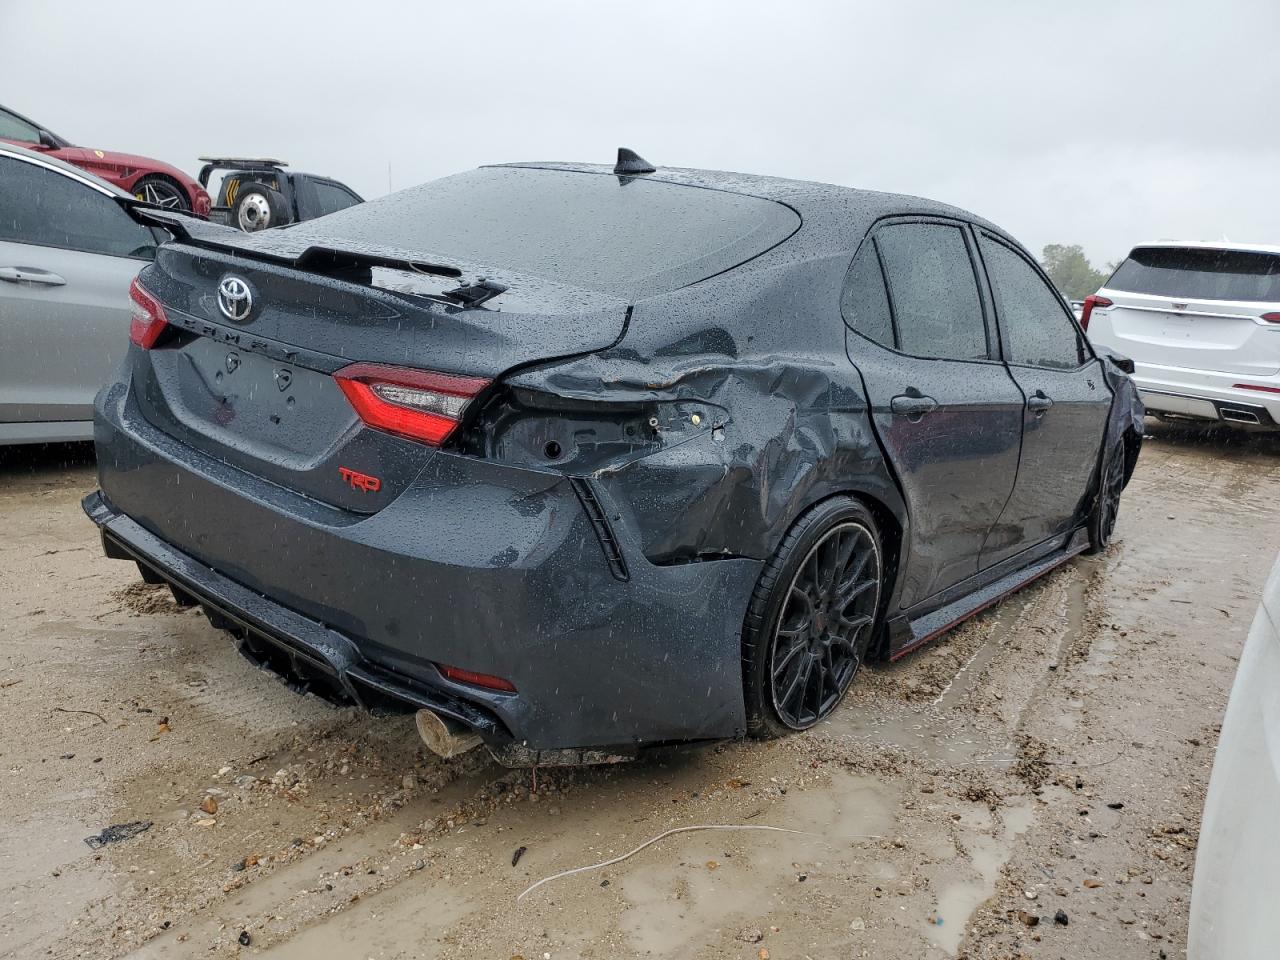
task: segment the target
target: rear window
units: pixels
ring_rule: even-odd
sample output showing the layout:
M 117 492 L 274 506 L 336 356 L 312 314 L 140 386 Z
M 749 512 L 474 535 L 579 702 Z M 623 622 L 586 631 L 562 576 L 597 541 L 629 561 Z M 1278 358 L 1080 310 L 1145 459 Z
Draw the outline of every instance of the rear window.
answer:
M 1108 289 L 1176 298 L 1269 302 L 1280 302 L 1280 255 L 1258 252 L 1168 247 L 1136 248 L 1105 285 Z
M 334 239 L 421 252 L 422 258 L 444 263 L 463 261 L 579 286 L 631 299 L 676 289 L 731 268 L 783 241 L 800 226 L 800 218 L 789 208 L 771 200 L 645 179 L 529 168 L 490 167 L 452 176 L 332 213 L 312 229 L 305 223 L 289 228 L 290 240 L 331 244 Z

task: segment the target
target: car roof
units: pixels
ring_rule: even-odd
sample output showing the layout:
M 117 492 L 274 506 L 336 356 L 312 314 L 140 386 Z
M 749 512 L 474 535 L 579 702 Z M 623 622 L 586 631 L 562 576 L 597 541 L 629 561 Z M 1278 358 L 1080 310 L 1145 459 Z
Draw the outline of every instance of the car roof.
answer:
M 810 235 L 816 226 L 826 225 L 832 234 L 846 234 L 851 230 L 861 236 L 869 225 L 880 217 L 906 215 L 946 217 L 968 221 L 1016 243 L 1013 237 L 997 225 L 959 207 L 920 197 L 824 183 L 734 172 L 659 166 L 653 173 L 638 175 L 644 179 L 692 187 L 719 190 L 767 199 L 790 206 L 800 214 Z M 555 162 L 518 162 L 492 165 L 616 176 L 611 165 Z
M 30 150 L 7 143 L 0 143 L 0 156 L 9 156 L 49 168 L 62 173 L 118 198 L 131 199 L 129 195 L 112 184 L 81 168 L 44 153 Z
M 511 162 L 486 165 L 485 169 L 605 176 L 627 182 L 641 180 L 678 187 L 722 191 L 779 203 L 800 216 L 799 228 L 765 251 L 745 261 L 769 268 L 809 261 L 843 261 L 842 271 L 877 221 L 891 217 L 939 217 L 970 223 L 1024 251 L 1025 247 L 999 226 L 960 208 L 924 198 L 821 183 L 730 172 L 668 167 L 639 175 L 619 175 L 608 165 L 558 162 Z M 296 261 L 312 246 L 330 246 L 335 239 L 357 244 L 360 255 L 406 261 L 421 259 L 427 252 L 442 256 L 442 251 L 427 251 L 410 243 L 394 245 L 363 236 L 356 240 L 317 233 L 306 223 L 248 234 L 182 217 L 181 234 L 196 244 L 243 250 L 285 261 Z M 427 183 L 374 200 L 375 205 L 393 203 L 397 195 L 426 187 Z M 1027 252 L 1028 259 L 1035 263 L 1035 256 Z
M 1187 248 L 1230 251 L 1272 253 L 1280 254 L 1280 244 L 1273 244 L 1221 241 L 1189 241 L 1159 240 L 1150 242 L 1137 244 L 1131 249 L 1135 250 L 1151 248 Z

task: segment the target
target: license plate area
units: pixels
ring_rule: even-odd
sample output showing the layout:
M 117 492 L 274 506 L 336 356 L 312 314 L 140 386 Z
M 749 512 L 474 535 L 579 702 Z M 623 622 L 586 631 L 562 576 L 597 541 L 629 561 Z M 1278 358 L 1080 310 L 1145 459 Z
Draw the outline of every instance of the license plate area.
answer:
M 316 461 L 356 422 L 355 414 L 330 376 L 199 336 L 172 353 L 168 363 L 156 363 L 156 373 L 173 413 L 190 427 L 215 437 L 222 444 L 261 456 L 272 455 L 288 457 L 296 470 Z

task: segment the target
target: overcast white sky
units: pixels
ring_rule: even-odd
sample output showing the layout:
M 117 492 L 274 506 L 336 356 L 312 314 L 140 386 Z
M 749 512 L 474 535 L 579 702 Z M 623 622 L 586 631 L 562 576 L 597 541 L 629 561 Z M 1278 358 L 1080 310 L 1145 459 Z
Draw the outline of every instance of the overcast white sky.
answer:
M 629 145 L 656 164 L 748 171 L 918 194 L 964 206 L 1001 224 L 1038 253 L 1046 242 L 1081 243 L 1096 262 L 1120 258 L 1137 241 L 1166 237 L 1280 242 L 1280 0 L 1121 2 L 1014 0 L 835 2 L 558 2 L 236 2 L 113 4 L 75 0 L 0 0 L 0 101 L 78 144 L 152 155 L 195 173 L 202 154 L 277 155 L 300 169 L 336 176 L 369 197 L 487 162 L 544 159 L 610 161 L 617 145 Z

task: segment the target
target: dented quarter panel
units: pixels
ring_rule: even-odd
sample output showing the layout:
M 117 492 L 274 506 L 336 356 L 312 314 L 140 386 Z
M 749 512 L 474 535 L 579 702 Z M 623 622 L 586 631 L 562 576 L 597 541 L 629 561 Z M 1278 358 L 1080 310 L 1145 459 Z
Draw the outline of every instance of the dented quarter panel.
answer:
M 1104 376 L 1113 393 L 1113 401 L 1107 423 L 1107 440 L 1103 452 L 1104 465 L 1116 440 L 1131 432 L 1138 442 L 1127 449 L 1126 473 L 1125 477 L 1126 483 L 1132 474 L 1144 435 L 1145 409 L 1138 390 L 1132 379 L 1115 365 L 1104 350 L 1099 355 Z
M 637 532 L 647 561 L 668 564 L 728 557 L 768 558 L 796 516 L 821 499 L 840 493 L 857 493 L 881 505 L 903 531 L 909 528 L 905 506 L 880 452 L 860 378 L 845 353 L 843 322 L 838 311 L 839 291 L 850 256 L 847 251 L 797 262 L 783 247 L 732 273 L 635 306 L 625 335 L 616 347 L 574 360 L 525 370 L 507 381 L 530 396 L 574 398 L 599 410 L 614 405 L 639 411 L 635 422 L 651 426 L 649 445 L 592 461 L 588 475 L 607 495 L 623 525 Z

